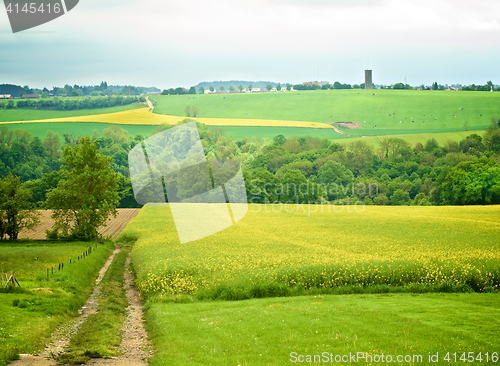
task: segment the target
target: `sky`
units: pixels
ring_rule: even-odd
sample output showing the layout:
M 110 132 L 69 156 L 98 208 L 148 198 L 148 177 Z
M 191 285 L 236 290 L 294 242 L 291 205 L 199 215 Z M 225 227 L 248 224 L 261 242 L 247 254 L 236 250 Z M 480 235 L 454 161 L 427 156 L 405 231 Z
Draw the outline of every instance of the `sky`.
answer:
M 161 0 L 80 0 L 77 6 L 65 15 L 43 25 L 13 34 L 5 8 L 0 8 L 0 84 L 7 83 L 38 88 L 69 85 L 95 85 L 105 80 L 109 85 L 155 86 L 161 89 L 180 86 L 189 87 L 203 81 L 229 80 L 269 81 L 295 84 L 313 80 L 358 84 L 364 82 L 364 68 L 373 69 L 373 83 L 387 85 L 405 81 L 412 86 L 430 85 L 435 81 L 441 84 L 484 84 L 489 80 L 500 85 L 500 19 L 500 1 L 496 0 L 268 0 Z

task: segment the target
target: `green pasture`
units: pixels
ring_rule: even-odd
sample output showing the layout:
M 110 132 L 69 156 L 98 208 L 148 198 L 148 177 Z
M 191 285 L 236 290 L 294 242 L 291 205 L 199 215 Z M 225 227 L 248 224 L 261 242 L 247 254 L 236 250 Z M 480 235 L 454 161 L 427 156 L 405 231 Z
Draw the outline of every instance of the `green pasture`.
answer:
M 0 122 L 23 121 L 37 120 L 57 118 L 97 115 L 125 111 L 140 108 L 144 108 L 144 106 L 139 106 L 135 103 L 130 105 L 110 107 L 108 108 L 88 109 L 65 111 L 26 108 L 20 109 L 0 109 Z
M 371 136 L 399 135 L 420 134 L 427 132 L 420 129 L 396 129 L 398 128 L 390 129 L 367 129 L 363 128 L 359 129 L 352 129 L 338 128 L 339 130 L 352 137 Z M 475 126 L 467 127 L 467 130 L 463 127 L 437 129 L 433 129 L 431 132 L 434 134 L 446 133 L 459 132 L 473 131 L 480 134 L 490 125 L 484 125 L 482 126 Z
M 197 105 L 199 109 L 198 117 L 263 119 L 278 120 L 310 121 L 327 123 L 336 122 L 357 122 L 367 129 L 405 129 L 428 130 L 463 127 L 466 122 L 468 126 L 481 126 L 488 125 L 492 116 L 500 116 L 500 93 L 494 92 L 392 90 L 354 90 L 305 91 L 270 93 L 245 93 L 198 95 L 153 96 L 149 99 L 158 101 L 153 112 L 161 114 L 184 116 L 186 105 Z
M 500 308 L 500 294 L 387 294 L 376 295 L 306 296 L 302 297 L 257 299 L 233 302 L 216 302 L 185 304 L 150 303 L 146 315 L 146 326 L 155 350 L 151 365 L 273 365 L 313 364 L 298 356 L 328 355 L 328 362 L 316 360 L 314 364 L 359 365 L 449 365 L 444 359 L 447 353 L 457 353 L 457 363 L 464 364 L 459 359 L 464 352 L 473 352 L 476 365 L 496 364 L 491 359 L 493 352 L 500 356 L 498 335 Z M 335 362 L 335 356 L 359 353 L 373 356 L 392 355 L 393 363 L 367 361 L 361 358 L 354 362 Z M 396 355 L 410 356 L 410 362 L 396 362 Z M 429 353 L 439 357 L 439 363 L 429 362 Z M 482 362 L 476 360 L 481 351 Z M 417 362 L 418 355 L 422 355 L 422 362 Z M 486 352 L 490 359 L 486 363 Z
M 432 130 L 431 133 L 416 129 L 374 129 L 370 130 L 364 129 L 340 129 L 344 134 L 337 133 L 332 129 L 297 128 L 293 127 L 263 127 L 209 126 L 208 129 L 217 128 L 224 128 L 226 137 L 231 136 L 238 140 L 255 136 L 259 138 L 267 138 L 271 139 L 280 134 L 288 138 L 292 136 L 307 136 L 320 138 L 327 137 L 333 140 L 344 140 L 341 142 L 349 142 L 349 139 L 356 139 L 362 136 L 370 137 L 379 136 L 379 139 L 386 137 L 396 137 L 406 139 L 417 142 L 424 142 L 431 136 L 442 142 L 446 142 L 449 139 L 458 141 L 473 133 L 477 133 L 481 135 L 488 125 L 483 126 L 476 126 L 469 128 L 467 132 L 462 128 L 442 129 Z M 377 141 L 377 139 L 367 139 L 369 140 Z
M 9 274 L 13 271 L 22 288 L 15 288 L 10 287 L 0 290 L 0 365 L 6 365 L 20 354 L 34 352 L 40 349 L 56 327 L 76 315 L 78 310 L 85 302 L 90 293 L 99 271 L 113 250 L 113 244 L 101 245 L 84 259 L 76 259 L 94 243 L 84 242 L 57 242 L 20 240 L 16 242 L 0 241 L 0 272 Z M 64 263 L 64 268 L 59 272 L 58 263 Z M 50 267 L 49 279 L 47 281 L 47 271 Z
M 370 145 L 375 147 L 379 146 L 382 139 L 387 138 L 399 138 L 409 142 L 412 147 L 413 147 L 418 143 L 424 144 L 428 140 L 432 138 L 436 140 L 441 146 L 449 140 L 458 142 L 464 139 L 468 136 L 472 134 L 476 134 L 483 135 L 482 131 L 463 131 L 461 132 L 433 133 L 408 134 L 375 136 L 359 137 L 352 138 L 348 140 L 343 140 L 342 143 L 345 142 L 349 143 L 357 141 L 363 141 Z
M 288 138 L 292 136 L 306 136 L 322 138 L 323 137 L 327 137 L 331 139 L 346 139 L 350 137 L 340 134 L 331 129 L 302 128 L 298 127 L 260 127 L 226 126 L 209 126 L 208 129 L 217 128 L 223 128 L 225 131 L 225 136 L 227 137 L 231 136 L 237 140 L 241 140 L 245 138 L 257 137 L 260 138 L 267 138 L 271 139 L 280 134 Z
M 137 134 L 141 134 L 145 137 L 151 134 L 158 126 L 144 125 L 126 125 L 102 123 L 78 122 L 53 122 L 53 123 L 36 122 L 34 123 L 8 124 L 0 125 L 1 126 L 5 126 L 10 130 L 21 129 L 30 131 L 33 135 L 42 139 L 45 138 L 48 130 L 59 133 L 61 139 L 64 133 L 72 134 L 76 137 L 81 136 L 92 136 L 94 128 L 99 131 L 99 136 L 102 136 L 103 130 L 111 126 L 117 126 L 127 131 L 130 135 L 134 136 Z

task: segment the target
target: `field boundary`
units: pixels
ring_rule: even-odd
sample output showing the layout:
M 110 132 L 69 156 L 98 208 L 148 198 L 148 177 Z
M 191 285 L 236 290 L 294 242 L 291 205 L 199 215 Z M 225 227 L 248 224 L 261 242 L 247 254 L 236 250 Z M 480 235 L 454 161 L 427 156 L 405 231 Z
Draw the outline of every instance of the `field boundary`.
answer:
M 140 108 L 126 111 L 104 114 L 84 116 L 45 119 L 37 120 L 0 122 L 0 124 L 44 123 L 51 122 L 51 123 L 64 122 L 85 122 L 138 125 L 156 125 L 167 124 L 174 125 L 188 117 L 183 116 L 163 115 L 155 113 L 150 113 L 150 108 Z M 190 118 L 210 126 L 232 126 L 265 127 L 293 127 L 316 128 L 331 129 L 333 126 L 320 122 L 295 121 L 277 120 L 253 119 L 218 118 Z

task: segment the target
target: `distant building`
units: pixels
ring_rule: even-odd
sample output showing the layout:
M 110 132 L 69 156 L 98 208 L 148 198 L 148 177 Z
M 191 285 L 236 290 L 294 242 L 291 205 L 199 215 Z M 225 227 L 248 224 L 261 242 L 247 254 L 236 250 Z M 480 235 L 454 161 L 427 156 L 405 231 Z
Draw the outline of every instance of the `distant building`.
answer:
M 0 99 L 13 99 L 12 95 L 8 94 L 4 94 L 6 95 L 0 95 Z
M 318 80 L 316 81 L 310 81 L 304 82 L 301 84 L 306 85 L 317 85 L 321 87 L 324 85 L 329 85 L 329 82 L 325 81 Z
M 373 88 L 372 79 L 372 70 L 370 69 L 366 69 L 365 72 L 365 89 L 371 89 Z
M 30 98 L 40 98 L 40 95 L 38 94 L 23 94 L 22 97 L 23 99 Z

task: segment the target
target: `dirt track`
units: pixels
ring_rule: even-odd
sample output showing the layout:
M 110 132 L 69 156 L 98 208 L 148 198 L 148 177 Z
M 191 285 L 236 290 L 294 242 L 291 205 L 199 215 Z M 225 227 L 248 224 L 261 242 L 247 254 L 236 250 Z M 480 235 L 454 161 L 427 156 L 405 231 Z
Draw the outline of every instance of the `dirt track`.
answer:
M 143 325 L 143 309 L 139 292 L 133 287 L 133 277 L 130 271 L 130 256 L 126 261 L 126 265 L 124 273 L 125 282 L 124 287 L 129 304 L 127 308 L 127 317 L 122 328 L 123 333 L 120 349 L 123 354 L 121 356 L 108 359 L 91 359 L 86 365 L 143 366 L 147 366 L 147 360 L 152 354 L 151 346 L 147 338 L 147 334 Z M 93 292 L 83 307 L 79 310 L 80 316 L 65 326 L 59 328 L 52 335 L 52 339 L 45 349 L 36 355 L 21 355 L 20 360 L 14 362 L 9 365 L 13 366 L 55 366 L 59 364 L 51 357 L 63 355 L 68 344 L 69 345 L 71 337 L 78 333 L 79 329 L 89 315 L 97 312 L 100 294 L 100 282 L 104 276 L 115 255 L 122 249 L 118 245 L 115 250 L 100 271 Z

